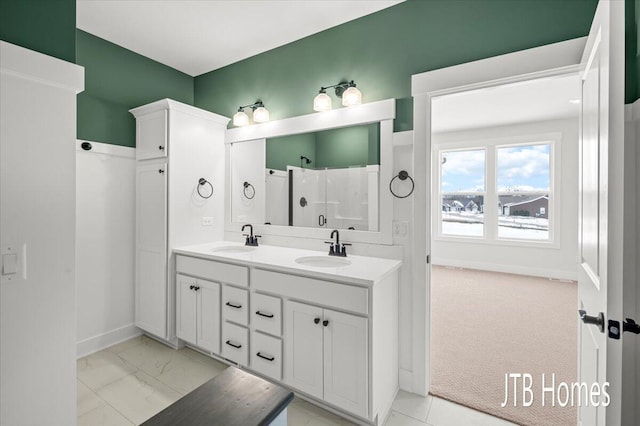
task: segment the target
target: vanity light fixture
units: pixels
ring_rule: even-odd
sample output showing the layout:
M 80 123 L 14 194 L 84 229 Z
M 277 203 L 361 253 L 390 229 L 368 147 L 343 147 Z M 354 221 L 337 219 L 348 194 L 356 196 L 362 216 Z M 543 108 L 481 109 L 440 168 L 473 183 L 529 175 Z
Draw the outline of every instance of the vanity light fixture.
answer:
M 242 106 L 239 107 L 237 113 L 233 117 L 233 124 L 236 126 L 244 126 L 248 125 L 250 121 L 248 116 L 245 111 L 246 108 L 251 108 L 253 111 L 253 121 L 257 123 L 261 123 L 269 121 L 270 117 L 269 112 L 264 106 L 263 101 L 258 101 L 253 104 Z
M 324 86 L 320 88 L 319 93 L 314 99 L 314 111 L 328 111 L 332 109 L 332 100 L 326 93 L 326 89 L 335 88 L 335 92 L 337 96 L 342 97 L 342 105 L 347 107 L 362 104 L 362 94 L 359 89 L 356 88 L 356 83 L 352 80 L 349 82 L 341 82 L 337 84 L 324 87 Z

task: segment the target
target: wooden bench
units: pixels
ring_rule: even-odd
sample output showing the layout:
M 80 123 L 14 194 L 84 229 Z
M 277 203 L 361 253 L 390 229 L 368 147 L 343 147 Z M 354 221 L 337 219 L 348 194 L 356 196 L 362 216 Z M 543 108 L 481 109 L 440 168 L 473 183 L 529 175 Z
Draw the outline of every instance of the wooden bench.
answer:
M 208 425 L 241 426 L 286 425 L 286 408 L 293 398 L 293 392 L 280 386 L 233 367 L 229 367 L 222 373 L 183 397 L 142 424 L 146 426 L 174 426 L 183 425 L 193 426 Z

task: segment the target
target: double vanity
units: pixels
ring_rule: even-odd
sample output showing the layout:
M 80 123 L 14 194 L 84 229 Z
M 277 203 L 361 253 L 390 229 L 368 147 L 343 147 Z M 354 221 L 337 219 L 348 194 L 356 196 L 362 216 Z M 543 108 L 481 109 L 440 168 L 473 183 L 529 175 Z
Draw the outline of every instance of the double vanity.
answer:
M 330 256 L 323 252 L 265 245 L 257 247 L 222 241 L 214 243 L 183 247 L 174 249 L 176 266 L 177 337 L 200 350 L 229 361 L 271 380 L 282 383 L 305 396 L 370 423 L 381 424 L 386 417 L 398 387 L 397 319 L 398 271 L 401 261 L 350 255 L 346 257 Z
M 392 178 L 392 133 L 396 102 L 392 99 L 329 112 L 296 117 L 240 128 L 227 129 L 228 118 L 167 99 L 130 110 L 136 116 L 136 255 L 135 326 L 173 347 L 186 345 L 293 390 L 301 396 L 362 424 L 383 424 L 398 388 L 398 278 L 401 261 L 352 255 L 338 239 L 338 234 L 364 253 L 374 244 L 376 253 L 392 253 L 393 196 L 385 189 Z M 329 251 L 317 251 L 281 246 L 302 245 L 324 249 L 324 239 L 337 235 Z M 281 245 L 260 245 L 249 223 L 267 240 Z M 250 232 L 244 245 L 240 233 L 248 227 Z

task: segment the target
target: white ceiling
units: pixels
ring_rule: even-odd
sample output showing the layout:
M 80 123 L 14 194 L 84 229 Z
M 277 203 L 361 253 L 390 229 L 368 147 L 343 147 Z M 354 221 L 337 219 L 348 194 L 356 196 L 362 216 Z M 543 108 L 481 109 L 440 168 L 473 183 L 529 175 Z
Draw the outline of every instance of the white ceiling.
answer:
M 433 110 L 432 127 L 434 133 L 457 131 L 469 129 L 507 125 L 527 122 L 576 117 L 579 109 L 579 105 L 568 101 L 579 99 L 579 84 L 578 75 L 540 79 L 532 81 L 470 91 L 433 98 Z
M 195 1 L 157 0 L 77 0 L 77 28 L 194 76 L 219 68 L 357 18 L 397 4 L 404 0 L 244 0 L 240 1 L 206 0 Z

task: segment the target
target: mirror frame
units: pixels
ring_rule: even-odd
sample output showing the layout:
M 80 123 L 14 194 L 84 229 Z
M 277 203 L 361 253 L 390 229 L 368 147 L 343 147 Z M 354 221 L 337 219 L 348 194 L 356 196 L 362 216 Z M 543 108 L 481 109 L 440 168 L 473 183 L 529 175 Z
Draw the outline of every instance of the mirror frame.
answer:
M 393 119 L 395 119 L 395 98 L 350 107 L 300 116 L 243 127 L 228 129 L 225 136 L 226 189 L 225 200 L 225 232 L 239 232 L 243 223 L 231 221 L 231 153 L 230 144 L 264 139 L 265 143 L 268 138 L 305 133 L 380 122 L 379 222 L 379 231 L 360 231 L 340 229 L 341 238 L 346 242 L 392 245 L 393 196 L 388 189 L 388 184 L 393 176 Z M 254 232 L 261 235 L 269 235 L 285 237 L 299 237 L 323 240 L 329 239 L 330 228 L 321 228 L 258 224 L 254 222 Z

